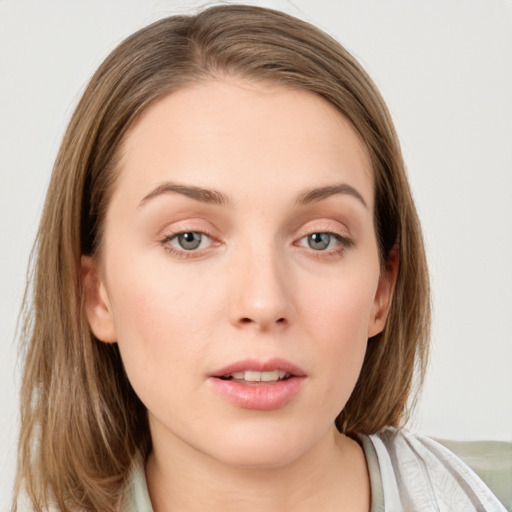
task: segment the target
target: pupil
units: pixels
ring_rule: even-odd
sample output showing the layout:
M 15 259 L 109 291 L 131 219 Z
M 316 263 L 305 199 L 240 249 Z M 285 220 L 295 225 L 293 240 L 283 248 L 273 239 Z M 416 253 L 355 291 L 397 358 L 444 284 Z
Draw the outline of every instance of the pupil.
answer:
M 178 236 L 178 241 L 181 247 L 186 250 L 192 250 L 198 248 L 201 242 L 201 235 L 197 233 L 193 232 L 183 233 Z
M 330 235 L 323 233 L 315 233 L 308 236 L 308 244 L 312 249 L 319 250 L 323 250 L 327 248 L 329 244 L 330 240 Z

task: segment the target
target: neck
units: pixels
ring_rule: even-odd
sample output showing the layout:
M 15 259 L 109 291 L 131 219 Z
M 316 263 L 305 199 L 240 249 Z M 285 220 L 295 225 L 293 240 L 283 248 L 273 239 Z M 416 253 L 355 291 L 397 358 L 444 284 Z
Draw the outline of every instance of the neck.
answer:
M 370 505 L 369 479 L 363 452 L 356 442 L 338 433 L 334 426 L 315 445 L 292 461 L 276 467 L 243 467 L 226 464 L 198 451 L 183 443 L 172 443 L 172 447 L 155 444 L 146 466 L 146 473 L 149 491 L 155 512 L 179 511 L 183 512 L 208 511 L 237 512 L 275 512 L 285 510 L 303 511 L 318 510 L 360 511 L 368 512 Z

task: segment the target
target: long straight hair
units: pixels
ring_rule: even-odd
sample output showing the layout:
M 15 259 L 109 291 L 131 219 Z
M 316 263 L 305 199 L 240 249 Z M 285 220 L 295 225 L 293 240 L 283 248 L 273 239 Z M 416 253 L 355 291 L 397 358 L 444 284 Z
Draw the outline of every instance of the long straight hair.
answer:
M 36 241 L 32 293 L 27 292 L 24 308 L 25 323 L 21 336 L 27 354 L 21 391 L 21 428 L 14 509 L 21 489 L 37 510 L 45 510 L 52 504 L 61 510 L 117 511 L 131 468 L 136 461 L 144 461 L 152 448 L 146 410 L 132 389 L 123 368 L 117 345 L 101 343 L 93 336 L 86 321 L 80 266 L 81 255 L 95 255 L 101 247 L 104 219 L 116 180 L 119 155 L 125 133 L 142 111 L 159 98 L 182 87 L 226 74 L 313 92 L 332 104 L 349 120 L 366 145 L 372 163 L 375 187 L 375 225 L 383 268 L 392 248 L 396 247 L 400 263 L 392 306 L 384 331 L 370 340 L 360 377 L 349 400 L 337 419 L 338 430 L 349 435 L 375 433 L 386 425 L 401 426 L 407 418 L 411 396 L 421 383 L 427 362 L 430 318 L 429 282 L 420 225 L 407 180 L 399 144 L 386 105 L 365 71 L 339 43 L 311 25 L 277 11 L 254 7 L 229 5 L 209 8 L 196 15 L 168 17 L 142 29 L 121 43 L 105 60 L 90 81 L 72 117 L 57 156 Z

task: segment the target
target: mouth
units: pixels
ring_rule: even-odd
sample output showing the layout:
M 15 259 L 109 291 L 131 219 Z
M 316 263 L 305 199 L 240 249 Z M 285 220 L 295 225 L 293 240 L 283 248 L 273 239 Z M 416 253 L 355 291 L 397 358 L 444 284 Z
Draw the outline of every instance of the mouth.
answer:
M 281 358 L 274 358 L 264 361 L 256 359 L 247 359 L 238 361 L 211 373 L 209 377 L 217 378 L 229 381 L 239 381 L 249 383 L 269 383 L 282 381 L 295 377 L 305 377 L 306 373 L 297 365 Z
M 283 370 L 263 371 L 245 370 L 247 371 L 234 372 L 218 377 L 222 380 L 232 381 L 234 382 L 250 384 L 261 384 L 259 383 L 269 384 L 276 383 L 280 381 L 287 380 L 293 375 Z
M 232 404 L 240 408 L 256 410 L 271 410 L 280 408 L 291 402 L 296 395 L 302 390 L 307 376 L 303 370 L 288 361 L 280 359 L 273 359 L 268 361 L 250 360 L 240 361 L 214 372 L 209 376 L 209 380 L 216 393 Z

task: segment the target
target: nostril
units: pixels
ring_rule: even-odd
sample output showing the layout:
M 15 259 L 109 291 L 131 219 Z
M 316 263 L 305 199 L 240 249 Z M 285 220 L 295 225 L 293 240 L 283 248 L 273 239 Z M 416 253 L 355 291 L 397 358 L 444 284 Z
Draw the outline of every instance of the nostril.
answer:
M 246 324 L 257 323 L 256 321 L 248 317 L 242 317 L 244 318 L 240 318 L 239 322 L 244 325 Z M 276 323 L 281 324 L 285 324 L 287 320 L 283 317 L 276 319 Z

